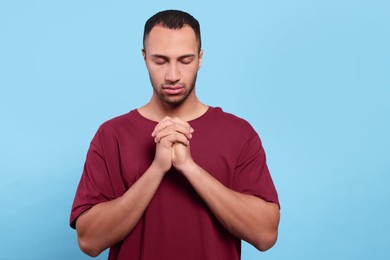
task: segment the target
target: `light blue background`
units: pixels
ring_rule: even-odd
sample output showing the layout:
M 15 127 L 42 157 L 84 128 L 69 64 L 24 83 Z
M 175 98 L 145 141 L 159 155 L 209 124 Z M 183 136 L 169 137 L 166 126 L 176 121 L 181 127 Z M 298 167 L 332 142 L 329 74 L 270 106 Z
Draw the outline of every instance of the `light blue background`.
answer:
M 248 120 L 260 134 L 268 156 L 268 164 L 279 192 L 282 207 L 279 239 L 275 247 L 262 254 L 247 244 L 243 245 L 243 259 L 390 259 L 390 136 L 390 1 L 309 1 L 190 1 L 60 1 L 22 1 L 0 0 L 0 192 L 1 204 L 0 259 L 88 259 L 78 249 L 75 232 L 68 225 L 70 210 L 90 141 L 98 126 L 106 120 L 140 106 L 150 99 L 151 89 L 141 55 L 143 26 L 146 19 L 159 10 L 171 8 L 183 9 L 193 14 L 201 22 L 204 53 L 204 59 L 197 86 L 198 96 L 207 104 L 221 107 Z M 97 258 L 106 259 L 106 253 Z

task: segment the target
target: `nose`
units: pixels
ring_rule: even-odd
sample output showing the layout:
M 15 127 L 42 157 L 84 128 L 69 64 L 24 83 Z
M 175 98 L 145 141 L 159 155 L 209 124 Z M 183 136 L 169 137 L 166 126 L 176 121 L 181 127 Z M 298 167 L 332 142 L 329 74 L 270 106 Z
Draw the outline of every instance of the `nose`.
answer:
M 171 63 L 167 69 L 166 75 L 165 78 L 167 82 L 176 82 L 180 80 L 180 72 L 178 67 L 177 64 Z

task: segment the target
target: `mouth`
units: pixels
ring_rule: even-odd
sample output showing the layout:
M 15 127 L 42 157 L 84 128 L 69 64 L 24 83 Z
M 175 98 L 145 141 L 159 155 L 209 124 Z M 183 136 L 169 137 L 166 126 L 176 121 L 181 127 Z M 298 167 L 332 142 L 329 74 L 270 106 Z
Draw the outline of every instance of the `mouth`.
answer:
M 184 86 L 182 85 L 164 85 L 163 84 L 162 89 L 166 94 L 171 95 L 176 95 L 182 93 L 184 90 Z

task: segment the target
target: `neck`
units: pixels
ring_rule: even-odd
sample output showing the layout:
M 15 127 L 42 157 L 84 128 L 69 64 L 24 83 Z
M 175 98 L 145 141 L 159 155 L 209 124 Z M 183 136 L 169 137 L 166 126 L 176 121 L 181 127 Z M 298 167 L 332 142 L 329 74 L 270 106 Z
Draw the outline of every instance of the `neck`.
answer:
M 137 110 L 143 116 L 153 121 L 160 122 L 165 116 L 173 117 L 177 117 L 182 119 L 186 121 L 189 121 L 197 118 L 204 114 L 207 110 L 208 106 L 202 103 L 195 95 L 191 95 L 184 101 L 180 104 L 176 104 L 174 105 L 166 103 L 162 101 L 155 95 L 153 95 L 151 100 L 146 104 L 142 107 Z

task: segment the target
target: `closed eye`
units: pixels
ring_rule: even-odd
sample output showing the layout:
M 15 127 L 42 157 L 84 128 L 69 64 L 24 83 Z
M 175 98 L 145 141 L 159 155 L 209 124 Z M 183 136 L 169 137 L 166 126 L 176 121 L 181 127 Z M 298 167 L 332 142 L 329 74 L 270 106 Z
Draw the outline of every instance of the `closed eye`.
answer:
M 167 60 L 160 58 L 155 59 L 153 60 L 155 64 L 160 65 L 162 65 L 166 63 L 167 61 Z
M 194 60 L 194 56 L 185 56 L 187 57 L 182 57 L 180 60 L 181 63 L 185 64 L 189 64 Z

